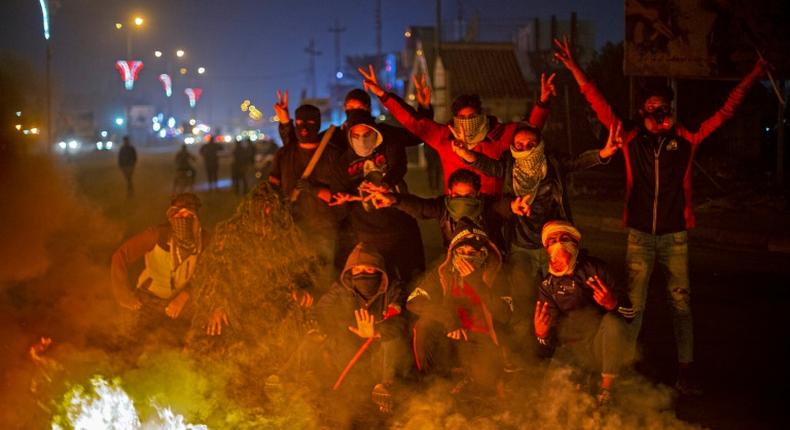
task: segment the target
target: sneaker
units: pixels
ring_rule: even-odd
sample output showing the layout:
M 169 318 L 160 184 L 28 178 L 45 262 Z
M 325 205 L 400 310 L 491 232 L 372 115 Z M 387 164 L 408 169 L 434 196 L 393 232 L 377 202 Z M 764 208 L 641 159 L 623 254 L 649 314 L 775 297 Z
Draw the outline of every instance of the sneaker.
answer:
M 385 384 L 381 383 L 375 385 L 371 394 L 372 401 L 378 406 L 380 412 L 388 414 L 392 412 L 393 407 L 392 396 Z

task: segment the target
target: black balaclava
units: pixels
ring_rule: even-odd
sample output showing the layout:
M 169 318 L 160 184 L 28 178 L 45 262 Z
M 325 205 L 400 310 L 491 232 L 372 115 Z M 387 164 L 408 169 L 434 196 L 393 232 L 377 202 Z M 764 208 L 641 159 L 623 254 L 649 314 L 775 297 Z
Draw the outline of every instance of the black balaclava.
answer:
M 371 99 L 367 92 L 361 89 L 357 88 L 348 92 L 344 100 L 344 104 L 350 100 L 356 100 L 362 103 L 367 108 L 364 110 L 370 111 L 371 105 Z M 349 111 L 346 111 L 347 115 Z
M 374 273 L 367 273 L 363 272 L 356 275 L 352 275 L 351 280 L 351 286 L 358 292 L 368 300 L 376 294 L 381 286 L 382 278 L 382 274 L 379 270 Z
M 320 111 L 316 106 L 305 104 L 296 109 L 295 113 L 296 123 L 295 121 L 296 136 L 300 143 L 313 143 L 318 142 L 319 138 L 318 137 L 320 129 L 321 119 L 321 115 Z M 301 124 L 297 121 L 301 119 Z M 307 133 L 303 132 L 304 129 Z

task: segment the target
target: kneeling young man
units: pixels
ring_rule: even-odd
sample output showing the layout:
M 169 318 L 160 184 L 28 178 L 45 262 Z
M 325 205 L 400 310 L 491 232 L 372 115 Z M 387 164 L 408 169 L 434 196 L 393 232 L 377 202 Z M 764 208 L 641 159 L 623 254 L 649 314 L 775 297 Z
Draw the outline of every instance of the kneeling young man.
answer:
M 634 311 L 626 292 L 619 288 L 603 261 L 589 256 L 579 248 L 581 233 L 571 224 L 564 221 L 550 221 L 542 228 L 542 242 L 549 256 L 549 273 L 543 281 L 539 289 L 534 319 L 535 334 L 539 343 L 554 354 L 554 360 L 584 371 L 602 373 L 597 399 L 602 403 L 607 402 L 615 379 L 625 359 L 627 336 L 627 324 L 633 319 Z

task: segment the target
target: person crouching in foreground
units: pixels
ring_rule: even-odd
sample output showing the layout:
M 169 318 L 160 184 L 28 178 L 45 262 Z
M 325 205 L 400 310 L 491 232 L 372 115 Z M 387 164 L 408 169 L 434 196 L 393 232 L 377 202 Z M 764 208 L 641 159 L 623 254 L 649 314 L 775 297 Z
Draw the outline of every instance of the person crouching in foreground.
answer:
M 539 289 L 534 319 L 535 334 L 540 344 L 553 354 L 553 362 L 570 365 L 577 372 L 600 372 L 601 377 L 597 398 L 600 404 L 607 403 L 616 377 L 625 359 L 627 343 L 627 326 L 634 317 L 634 310 L 626 292 L 619 288 L 603 261 L 589 256 L 579 248 L 581 234 L 573 225 L 565 221 L 550 221 L 542 228 L 542 242 L 549 256 L 549 273 L 543 281 Z

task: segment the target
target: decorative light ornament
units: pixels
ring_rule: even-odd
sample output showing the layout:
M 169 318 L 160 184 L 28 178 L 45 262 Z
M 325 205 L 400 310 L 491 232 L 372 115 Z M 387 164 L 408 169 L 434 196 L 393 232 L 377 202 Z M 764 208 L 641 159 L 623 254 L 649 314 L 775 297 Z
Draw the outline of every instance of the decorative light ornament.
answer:
M 166 96 L 167 97 L 171 97 L 172 95 L 172 82 L 171 77 L 167 74 L 160 74 L 159 79 L 163 86 Z
M 189 100 L 189 104 L 191 108 L 194 108 L 199 100 L 202 94 L 202 88 L 186 88 L 184 91 L 187 96 Z
M 116 62 L 116 68 L 119 72 L 124 83 L 126 90 L 132 90 L 134 86 L 134 83 L 140 71 L 143 67 L 143 62 L 138 60 L 131 61 L 120 60 Z

